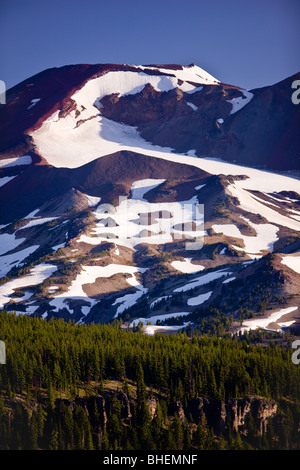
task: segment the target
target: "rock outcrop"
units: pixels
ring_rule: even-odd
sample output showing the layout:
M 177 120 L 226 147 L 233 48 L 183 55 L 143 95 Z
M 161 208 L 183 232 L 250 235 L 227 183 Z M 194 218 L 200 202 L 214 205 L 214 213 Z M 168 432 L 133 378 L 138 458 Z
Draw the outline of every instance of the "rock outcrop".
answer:
M 187 414 L 191 416 L 194 421 L 197 425 L 205 414 L 208 425 L 213 428 L 216 434 L 221 434 L 230 422 L 233 429 L 237 432 L 245 433 L 247 428 L 247 421 L 250 413 L 255 423 L 258 435 L 262 435 L 267 430 L 268 420 L 276 415 L 277 411 L 277 403 L 273 400 L 267 400 L 263 398 L 246 397 L 239 399 L 235 398 L 227 401 L 217 401 L 200 397 L 189 401 Z
M 212 429 L 216 435 L 222 434 L 229 424 L 234 431 L 243 434 L 247 434 L 247 425 L 250 414 L 252 415 L 256 430 L 257 436 L 262 436 L 267 430 L 268 423 L 271 418 L 275 417 L 277 413 L 278 405 L 274 400 L 257 397 L 246 397 L 238 399 L 236 398 L 219 401 L 204 397 L 199 397 L 188 400 L 186 408 L 179 399 L 168 406 L 168 417 L 172 418 L 176 413 L 181 423 L 188 422 L 197 425 L 202 421 L 204 416 L 208 426 Z M 112 391 L 86 399 L 84 398 L 77 398 L 74 403 L 63 400 L 66 405 L 73 407 L 75 403 L 83 407 L 87 415 L 92 414 L 96 405 L 100 418 L 101 426 L 106 425 L 113 400 L 119 401 L 121 413 L 121 417 L 124 422 L 130 424 L 133 408 L 135 401 L 127 396 L 127 394 L 121 391 L 116 392 Z M 155 418 L 157 407 L 158 399 L 152 396 L 146 401 L 151 419 Z

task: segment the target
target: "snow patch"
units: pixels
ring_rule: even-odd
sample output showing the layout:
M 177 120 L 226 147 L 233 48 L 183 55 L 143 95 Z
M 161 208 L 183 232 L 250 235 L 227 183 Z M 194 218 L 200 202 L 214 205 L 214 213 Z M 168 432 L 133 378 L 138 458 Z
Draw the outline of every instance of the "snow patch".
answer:
M 291 255 L 285 256 L 283 256 L 281 262 L 282 263 L 289 267 L 291 269 L 299 274 L 300 274 L 300 253 Z
M 26 238 L 21 238 L 17 239 L 15 234 L 16 232 L 12 233 L 14 234 L 3 233 L 5 234 L 0 234 L 0 256 L 6 253 L 15 249 L 16 248 L 26 240 Z
M 208 273 L 194 279 L 183 286 L 179 287 L 174 290 L 174 292 L 183 292 L 187 291 L 196 287 L 202 286 L 209 283 L 210 282 L 233 273 L 229 272 L 224 272 L 224 270 L 219 270 L 217 271 Z
M 50 217 L 46 218 L 35 218 L 35 220 L 33 220 L 29 221 L 26 225 L 21 227 L 18 229 L 16 230 L 18 231 L 29 228 L 35 226 L 44 224 L 56 219 L 58 218 L 56 217 Z M 27 216 L 26 219 L 28 218 Z
M 92 196 L 85 194 L 86 198 L 87 196 L 89 206 L 92 207 L 97 205 L 101 201 L 101 197 Z
M 35 98 L 37 99 L 32 99 L 31 102 L 30 106 L 26 109 L 28 110 L 32 108 L 40 101 L 40 98 Z
M 150 69 L 158 70 L 164 73 L 168 73 L 177 77 L 177 79 L 188 82 L 192 82 L 202 84 L 216 84 L 221 83 L 217 79 L 203 69 L 193 63 L 192 65 L 188 66 L 183 66 L 182 69 L 175 70 L 157 66 L 158 67 L 148 66 L 137 66 L 140 68 L 149 70 Z M 191 92 L 196 88 L 193 85 Z M 201 89 L 204 87 L 199 87 L 197 88 Z
M 29 300 L 32 296 L 34 294 L 28 291 L 25 291 L 24 295 L 21 297 L 10 297 L 10 301 L 11 300 L 16 303 L 28 301 L 26 300 Z
M 190 102 L 186 102 L 187 105 L 191 107 L 194 111 L 197 111 L 198 107 L 192 103 Z
M 23 218 L 25 219 L 29 219 L 36 218 L 36 214 L 38 213 L 40 209 L 36 209 L 30 213 L 25 217 Z
M 144 272 L 144 269 L 133 266 L 112 264 L 105 266 L 82 266 L 82 270 L 73 281 L 67 292 L 65 292 L 57 296 L 48 303 L 57 310 L 65 308 L 71 313 L 67 302 L 74 299 L 79 300 L 86 301 L 89 305 L 82 308 L 82 312 L 86 315 L 90 310 L 98 301 L 88 296 L 84 291 L 83 286 L 88 284 L 92 284 L 99 278 L 108 278 L 119 273 L 129 273 L 133 277 L 126 279 L 129 285 L 137 287 L 140 286 L 135 277 L 135 273 L 140 272 Z
M 182 272 L 183 273 L 192 273 L 204 270 L 206 268 L 205 267 L 200 265 L 194 264 L 192 264 L 192 259 L 190 258 L 185 258 L 185 261 L 173 261 L 171 264 L 175 269 Z
M 264 250 L 271 251 L 273 248 L 274 243 L 278 240 L 277 233 L 279 228 L 271 224 L 255 224 L 248 220 L 248 219 L 243 218 L 250 226 L 254 228 L 256 232 L 256 236 L 247 236 L 242 234 L 236 225 L 231 224 L 219 225 L 212 225 L 213 230 L 217 233 L 221 232 L 226 236 L 236 238 L 240 238 L 243 240 L 245 247 L 241 248 L 235 245 L 233 245 L 236 250 L 241 251 L 245 251 L 245 253 L 255 255 L 261 255 Z
M 225 100 L 228 102 L 232 104 L 232 109 L 230 113 L 231 114 L 233 114 L 237 112 L 250 102 L 254 95 L 250 92 L 245 90 L 242 91 L 243 95 L 244 96 L 240 97 L 234 98 L 230 100 Z
M 148 325 L 144 327 L 144 332 L 149 335 L 153 336 L 156 332 L 174 332 L 184 328 L 189 324 L 187 323 L 182 324 L 184 325 L 171 326 L 165 325 L 167 326 L 153 325 Z
M 54 265 L 42 263 L 36 266 L 32 269 L 28 275 L 14 279 L 0 286 L 0 307 L 2 307 L 9 302 L 10 298 L 9 296 L 13 293 L 15 289 L 31 286 L 39 285 L 46 279 L 52 275 L 58 268 Z
M 52 250 L 56 251 L 60 249 L 65 247 L 65 243 L 61 243 L 61 244 L 56 245 L 52 247 Z
M 187 304 L 190 306 L 197 306 L 202 304 L 209 299 L 213 291 L 211 291 L 206 293 L 198 295 L 198 296 L 188 299 Z
M 6 276 L 7 274 L 13 267 L 20 266 L 20 263 L 24 260 L 32 253 L 39 248 L 39 245 L 36 245 L 29 247 L 14 253 L 7 255 L 2 255 L 0 258 L 0 277 Z
M 3 186 L 16 177 L 17 175 L 13 176 L 8 176 L 0 178 L 0 187 Z
M 231 282 L 237 278 L 234 277 L 230 277 L 232 278 L 229 278 L 223 281 L 222 283 L 225 284 Z
M 206 184 L 201 184 L 203 185 L 199 185 L 195 187 L 195 190 L 199 190 L 203 188 Z
M 163 296 L 158 298 L 150 304 L 150 309 L 153 309 L 154 306 L 161 301 L 165 299 L 168 299 L 168 296 Z
M 186 92 L 186 93 L 191 94 L 193 94 L 197 92 L 202 91 L 203 87 L 204 86 L 198 86 L 200 87 L 195 87 L 194 89 L 187 91 Z
M 298 308 L 299 307 L 295 306 L 294 307 L 290 307 L 283 309 L 280 310 L 273 313 L 268 317 L 266 318 L 256 318 L 244 321 L 243 322 L 242 327 L 237 331 L 244 333 L 245 331 L 254 330 L 260 328 L 274 330 L 278 330 L 281 328 L 268 328 L 271 323 L 276 323 L 281 317 L 298 309 Z
M 152 189 L 153 189 L 166 181 L 166 179 L 145 179 L 136 181 L 132 184 L 131 191 L 131 199 L 139 200 L 148 202 L 147 201 L 144 197 L 145 194 Z
M 113 306 L 120 304 L 121 304 L 117 309 L 116 314 L 115 312 L 114 318 L 116 318 L 126 309 L 130 307 L 136 303 L 138 299 L 148 292 L 148 289 L 147 289 L 142 286 L 136 286 L 138 289 L 138 291 L 132 294 L 127 294 L 117 299 L 112 305 Z
M 51 293 L 57 292 L 56 291 L 60 288 L 57 286 L 52 286 L 48 288 L 48 292 Z
M 192 312 L 175 312 L 177 313 L 172 313 L 152 316 L 148 318 L 141 318 L 133 319 L 130 324 L 130 327 L 136 326 L 140 323 L 142 323 L 145 325 L 148 323 L 152 325 L 155 325 L 158 320 L 160 321 L 164 321 L 169 319 L 170 318 L 176 318 L 182 316 L 186 316 L 190 314 Z
M 281 214 L 277 211 L 273 209 L 258 201 L 256 197 L 252 194 L 241 187 L 241 181 L 238 181 L 228 186 L 227 189 L 231 196 L 236 197 L 239 201 L 239 206 L 244 210 L 255 214 L 259 214 L 267 219 L 271 223 L 284 226 L 290 228 L 294 230 L 300 231 L 300 224 L 299 222 Z M 276 181 L 277 180 L 280 185 L 280 181 L 276 179 L 278 175 L 274 174 L 270 179 L 270 174 L 266 173 L 265 176 L 265 185 L 267 185 L 270 180 Z M 295 181 L 295 187 L 299 186 L 299 181 L 291 178 L 289 182 L 287 180 L 287 185 L 293 186 L 292 185 Z M 287 188 L 290 186 L 286 186 Z
M 0 161 L 0 168 L 5 168 L 22 165 L 27 165 L 32 163 L 32 159 L 30 155 L 22 155 L 24 156 L 19 157 L 1 160 Z

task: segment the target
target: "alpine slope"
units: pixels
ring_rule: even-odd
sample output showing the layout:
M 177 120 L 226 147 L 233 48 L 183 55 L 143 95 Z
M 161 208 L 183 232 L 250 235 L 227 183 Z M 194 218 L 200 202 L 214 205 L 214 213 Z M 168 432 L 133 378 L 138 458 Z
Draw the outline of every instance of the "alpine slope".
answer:
M 103 323 L 118 320 L 123 327 L 140 326 L 147 333 L 180 331 L 185 328 L 199 327 L 204 331 L 244 331 L 261 328 L 274 331 L 300 327 L 300 198 L 299 109 L 291 101 L 291 84 L 300 74 L 263 88 L 251 90 L 223 83 L 196 65 L 154 65 L 80 64 L 45 70 L 8 90 L 6 104 L 0 106 L 0 309 L 45 318 L 62 318 L 80 323 Z

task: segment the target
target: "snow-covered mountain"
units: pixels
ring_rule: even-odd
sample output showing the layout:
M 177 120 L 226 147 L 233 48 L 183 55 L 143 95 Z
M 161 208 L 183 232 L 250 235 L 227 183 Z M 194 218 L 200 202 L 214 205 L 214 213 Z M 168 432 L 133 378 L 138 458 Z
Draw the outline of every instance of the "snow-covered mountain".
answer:
M 0 220 L 0 308 L 49 318 L 53 316 L 82 322 L 106 322 L 118 317 L 130 325 L 142 320 L 149 332 L 167 328 L 178 329 L 188 324 L 199 325 L 216 315 L 223 327 L 231 317 L 231 328 L 238 328 L 242 318 L 245 328 L 262 326 L 277 329 L 287 326 L 299 326 L 300 248 L 300 206 L 298 108 L 292 103 L 290 89 L 295 76 L 260 90 L 248 90 L 222 83 L 197 66 L 161 65 L 142 66 L 102 64 L 69 66 L 47 70 L 25 81 L 8 91 L 6 105 L 0 106 L 1 131 L 0 188 L 1 207 Z

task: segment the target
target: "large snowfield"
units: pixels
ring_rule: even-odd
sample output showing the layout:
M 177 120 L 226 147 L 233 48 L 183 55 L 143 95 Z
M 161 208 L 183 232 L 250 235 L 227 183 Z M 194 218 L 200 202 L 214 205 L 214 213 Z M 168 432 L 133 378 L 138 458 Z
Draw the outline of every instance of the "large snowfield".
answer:
M 288 189 L 292 191 L 299 191 L 299 180 L 287 176 L 225 162 L 215 158 L 198 158 L 192 149 L 188 154 L 174 154 L 172 149 L 153 145 L 142 138 L 135 127 L 130 126 L 112 121 L 101 116 L 101 98 L 107 94 L 116 93 L 123 95 L 137 93 L 149 82 L 158 90 L 163 91 L 178 87 L 190 92 L 196 91 L 199 87 L 188 84 L 187 80 L 200 83 L 206 83 L 197 68 L 187 68 L 183 71 L 176 71 L 176 76 L 180 79 L 186 80 L 180 85 L 175 77 L 155 76 L 134 72 L 111 72 L 101 77 L 91 80 L 71 97 L 76 101 L 80 115 L 76 116 L 75 110 L 62 119 L 58 117 L 59 112 L 55 113 L 44 122 L 41 127 L 32 133 L 35 144 L 41 153 L 51 165 L 58 167 L 76 168 L 100 157 L 123 150 L 129 150 L 175 162 L 187 164 L 200 168 L 212 174 L 248 175 L 247 179 L 235 182 L 233 186 L 233 191 L 239 190 L 241 198 L 245 189 L 258 190 L 270 193 Z M 249 93 L 244 90 L 245 99 L 241 99 L 239 105 L 246 105 L 251 97 Z M 211 83 L 218 83 L 212 76 Z M 77 126 L 79 120 L 86 121 Z M 238 111 L 235 102 L 234 113 Z

